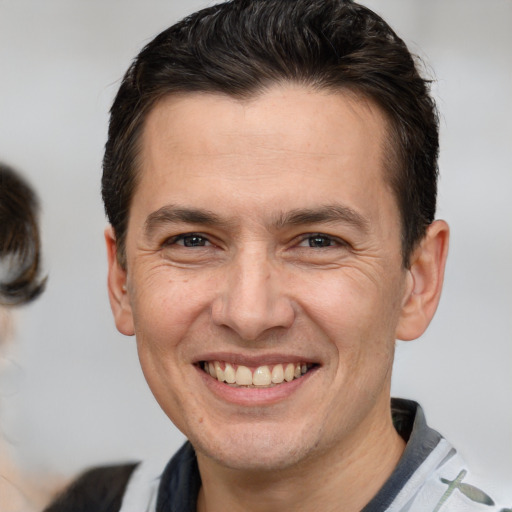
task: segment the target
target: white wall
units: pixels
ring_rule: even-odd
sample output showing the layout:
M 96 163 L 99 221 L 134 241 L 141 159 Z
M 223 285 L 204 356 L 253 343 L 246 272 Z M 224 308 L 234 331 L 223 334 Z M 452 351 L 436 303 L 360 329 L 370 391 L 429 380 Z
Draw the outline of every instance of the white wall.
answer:
M 134 340 L 117 334 L 111 319 L 105 288 L 106 267 L 102 233 L 105 222 L 99 194 L 102 152 L 106 136 L 107 112 L 121 76 L 138 49 L 161 30 L 189 12 L 213 2 L 184 0 L 0 0 L 0 159 L 22 170 L 39 191 L 43 204 L 43 239 L 49 282 L 45 296 L 20 313 L 15 357 L 23 369 L 17 393 L 1 400 L 1 429 L 16 445 L 21 460 L 27 467 L 52 472 L 73 472 L 93 463 L 159 454 L 166 458 L 183 440 L 157 406 L 143 381 L 136 357 Z M 420 400 L 431 423 L 459 448 L 477 472 L 487 475 L 495 497 L 512 487 L 512 201 L 512 1 L 508 0 L 373 0 L 366 3 L 385 16 L 415 52 L 424 57 L 438 78 L 434 88 L 442 115 L 442 142 L 439 216 L 448 220 L 452 229 L 452 242 L 443 300 L 431 328 L 421 340 L 398 346 L 393 394 Z

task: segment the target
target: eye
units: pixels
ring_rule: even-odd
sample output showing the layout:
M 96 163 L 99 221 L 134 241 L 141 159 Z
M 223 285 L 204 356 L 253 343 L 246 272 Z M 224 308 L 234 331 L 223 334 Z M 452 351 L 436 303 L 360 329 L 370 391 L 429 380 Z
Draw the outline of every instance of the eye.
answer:
M 341 241 L 337 239 L 325 234 L 318 233 L 316 234 L 306 235 L 301 241 L 298 245 L 301 247 L 322 248 L 327 247 L 344 245 Z
M 186 233 L 175 236 L 166 241 L 165 245 L 180 245 L 186 247 L 202 247 L 207 246 L 211 244 L 207 238 L 200 234 L 196 233 Z

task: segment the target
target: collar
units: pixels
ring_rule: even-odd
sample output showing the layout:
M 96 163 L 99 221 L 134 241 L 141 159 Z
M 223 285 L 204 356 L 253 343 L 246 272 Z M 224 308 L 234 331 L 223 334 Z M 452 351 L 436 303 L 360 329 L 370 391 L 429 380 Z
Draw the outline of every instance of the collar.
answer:
M 416 402 L 402 399 L 391 399 L 391 410 L 394 426 L 407 443 L 405 450 L 398 464 L 388 480 L 373 499 L 367 504 L 361 512 L 380 512 L 388 509 L 404 486 L 441 441 L 442 437 L 439 433 L 427 426 L 423 410 Z M 196 512 L 197 498 L 201 485 L 201 479 L 194 449 L 187 441 L 168 463 L 161 477 L 156 504 L 156 512 Z

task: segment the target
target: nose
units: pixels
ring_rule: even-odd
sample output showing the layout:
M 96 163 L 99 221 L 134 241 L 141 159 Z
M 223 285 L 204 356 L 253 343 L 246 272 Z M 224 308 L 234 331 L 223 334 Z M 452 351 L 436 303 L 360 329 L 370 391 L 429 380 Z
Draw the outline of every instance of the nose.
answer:
M 212 306 L 212 319 L 216 325 L 228 327 L 234 331 L 244 340 L 253 341 L 263 336 L 268 331 L 278 328 L 289 328 L 293 323 L 295 316 L 292 300 L 286 295 L 284 272 L 271 260 L 265 251 L 249 250 L 242 250 L 233 263 L 227 268 L 225 279 Z

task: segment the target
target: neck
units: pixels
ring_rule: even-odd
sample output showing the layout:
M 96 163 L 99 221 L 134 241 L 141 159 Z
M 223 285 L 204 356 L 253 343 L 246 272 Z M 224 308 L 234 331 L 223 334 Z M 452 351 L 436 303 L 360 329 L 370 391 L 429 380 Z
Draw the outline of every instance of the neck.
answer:
M 356 512 L 361 510 L 373 497 L 389 477 L 396 466 L 403 452 L 405 444 L 393 427 L 388 406 L 387 420 L 381 424 L 371 422 L 366 427 L 362 425 L 340 446 L 331 447 L 323 453 L 292 467 L 284 468 L 277 471 L 243 471 L 227 468 L 198 453 L 198 461 L 203 484 L 199 494 L 197 510 L 201 512 L 217 512 L 228 510 L 235 512 L 280 512 L 284 509 L 299 512 L 313 512 L 319 510 L 326 512 L 338 511 L 342 502 L 344 512 Z

